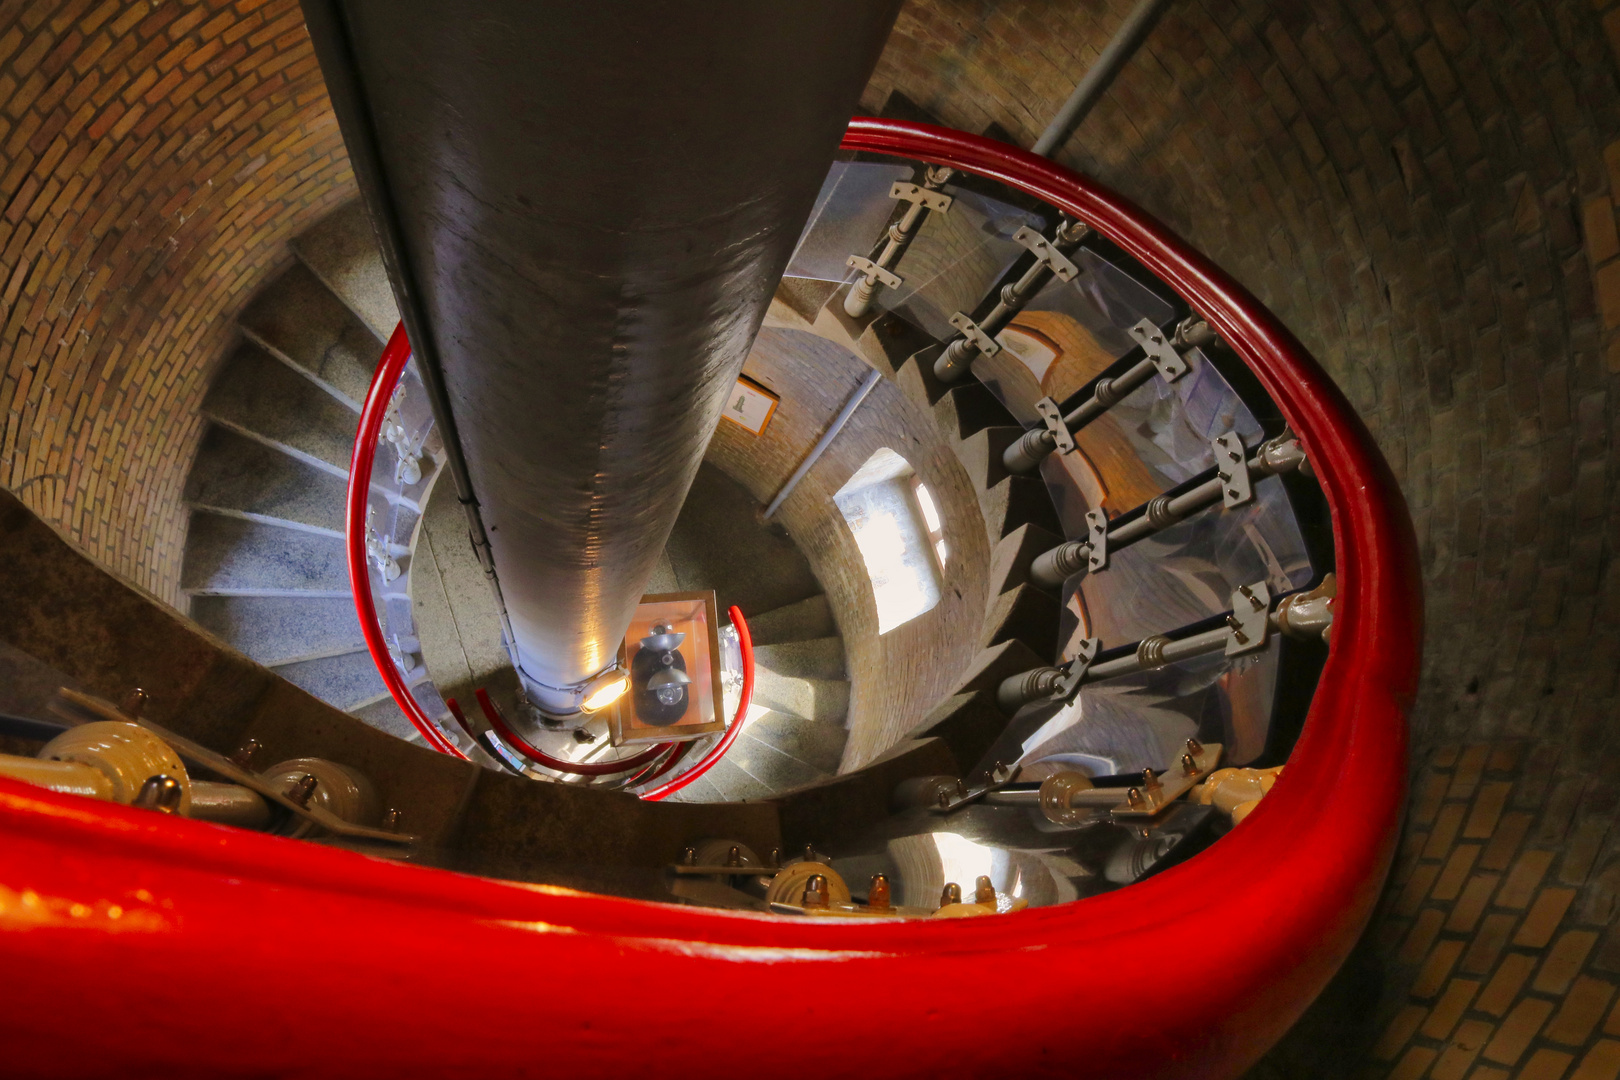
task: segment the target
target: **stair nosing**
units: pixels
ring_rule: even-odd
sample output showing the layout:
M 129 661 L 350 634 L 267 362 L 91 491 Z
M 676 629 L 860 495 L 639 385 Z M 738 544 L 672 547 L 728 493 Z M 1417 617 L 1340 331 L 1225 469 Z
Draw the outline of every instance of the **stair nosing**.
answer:
M 186 502 L 193 514 L 207 514 L 249 521 L 255 523 L 339 539 L 343 539 L 346 534 L 343 530 L 336 530 L 278 517 L 211 505 L 199 502 Z
M 352 597 L 352 592 L 345 590 L 256 589 L 241 589 L 196 587 L 181 590 L 183 594 L 189 597 L 214 596 L 229 597 L 272 597 L 318 599 L 343 599 Z
M 814 764 L 809 762 L 766 740 L 753 737 L 746 730 L 740 733 L 740 738 L 747 738 L 751 741 L 782 755 L 820 775 L 832 775 Z M 807 721 L 805 723 L 818 723 L 815 721 Z
M 355 401 L 329 383 L 317 376 L 267 340 L 261 334 L 244 324 L 236 323 L 243 336 L 290 369 L 326 393 L 354 413 L 359 414 L 363 407 L 363 403 Z
M 346 299 L 321 270 L 309 260 L 295 238 L 290 244 L 296 258 L 345 309 L 349 311 L 368 332 L 376 336 L 377 332 L 358 309 Z
M 268 661 L 259 661 L 263 666 L 273 671 L 301 663 L 327 659 L 367 652 L 367 646 L 363 644 L 356 647 L 349 647 L 337 648 L 300 655 L 290 659 L 279 659 Z
M 325 460 L 287 445 L 251 429 L 242 424 L 215 414 L 204 409 L 202 415 L 210 422 L 270 448 L 281 452 L 295 459 L 339 478 L 347 482 L 349 475 L 349 469 L 340 468 Z

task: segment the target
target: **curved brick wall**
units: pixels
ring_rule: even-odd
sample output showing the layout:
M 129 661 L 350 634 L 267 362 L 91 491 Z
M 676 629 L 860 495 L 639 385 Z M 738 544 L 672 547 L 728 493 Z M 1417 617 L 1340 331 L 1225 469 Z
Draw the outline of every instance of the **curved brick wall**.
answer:
M 285 242 L 355 189 L 295 0 L 185 3 L 61 1 L 0 4 L 0 353 L 0 481 L 111 569 L 173 603 L 176 599 L 186 515 L 180 494 L 200 430 L 197 412 L 214 364 L 225 352 L 233 313 L 291 256 Z

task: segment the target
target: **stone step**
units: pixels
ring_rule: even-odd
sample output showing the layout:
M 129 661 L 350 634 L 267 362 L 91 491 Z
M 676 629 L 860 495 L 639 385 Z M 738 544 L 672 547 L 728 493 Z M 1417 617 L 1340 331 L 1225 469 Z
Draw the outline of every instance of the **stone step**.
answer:
M 715 801 L 725 801 L 729 802 L 769 798 L 773 790 L 730 760 L 728 756 L 717 761 L 700 780 L 707 780 L 719 795 Z
M 837 773 L 848 737 L 848 731 L 839 723 L 817 722 L 787 713 L 770 711 L 751 722 L 745 729 L 744 734 L 757 741 L 764 743 L 822 773 Z
M 181 589 L 194 595 L 225 594 L 267 596 L 309 593 L 339 597 L 349 597 L 349 583 L 343 542 L 340 538 L 199 511 L 192 515 L 181 575 Z
M 773 645 L 837 635 L 838 631 L 825 594 L 818 595 L 747 618 L 750 633 L 754 646 Z
M 836 636 L 818 638 L 768 645 L 755 645 L 755 665 L 781 675 L 830 679 L 845 679 L 847 675 L 843 639 Z
M 290 523 L 341 535 L 344 527 L 345 482 L 327 471 L 226 428 L 211 424 L 202 440 L 187 483 L 185 500 L 194 507 L 237 514 L 272 523 Z
M 1019 639 L 1038 655 L 1056 660 L 1061 606 L 1055 595 L 1026 583 L 1004 593 L 997 594 L 989 600 L 981 633 L 980 648 L 987 648 L 1011 639 Z
M 422 736 L 408 719 L 393 698 L 390 696 L 352 710 L 352 714 L 374 728 L 408 741 L 423 742 Z M 374 663 L 372 669 L 375 673 Z
M 669 801 L 692 803 L 711 803 L 725 801 L 724 795 L 710 782 L 705 774 L 669 796 Z
M 246 343 L 233 354 L 203 402 L 203 414 L 220 424 L 275 447 L 340 476 L 346 476 L 358 422 L 357 414 L 258 346 Z
M 355 710 L 373 703 L 386 696 L 387 691 L 369 653 L 363 650 L 353 653 L 277 666 L 272 669 L 279 675 L 329 704 L 346 711 Z
M 848 712 L 850 685 L 846 680 L 792 677 L 780 675 L 756 666 L 753 700 L 764 707 L 815 721 L 842 724 Z
M 271 666 L 347 653 L 364 647 L 364 640 L 351 598 L 309 598 L 274 596 L 197 596 L 191 601 L 191 619 L 262 665 Z
M 333 213 L 292 241 L 295 252 L 325 285 L 381 339 L 387 341 L 399 320 L 395 299 L 363 203 L 357 199 Z
M 236 320 L 245 333 L 285 362 L 290 363 L 355 410 L 360 409 L 384 345 L 377 335 L 304 264 L 295 264 L 268 286 Z
M 731 762 L 765 786 L 773 793 L 792 789 L 821 779 L 827 774 L 752 737 L 745 731 L 732 745 L 724 760 Z

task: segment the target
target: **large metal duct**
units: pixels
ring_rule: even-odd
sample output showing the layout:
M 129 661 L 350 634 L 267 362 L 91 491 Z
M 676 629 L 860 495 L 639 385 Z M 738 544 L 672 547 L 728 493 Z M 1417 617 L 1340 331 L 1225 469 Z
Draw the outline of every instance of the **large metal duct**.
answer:
M 896 15 L 899 0 L 542 3 L 535 0 L 304 0 L 305 14 L 419 361 L 424 363 L 445 430 L 465 456 L 451 461 L 478 543 L 485 532 L 524 685 L 535 703 L 554 717 L 574 713 L 592 679 L 609 669 L 850 115 Z

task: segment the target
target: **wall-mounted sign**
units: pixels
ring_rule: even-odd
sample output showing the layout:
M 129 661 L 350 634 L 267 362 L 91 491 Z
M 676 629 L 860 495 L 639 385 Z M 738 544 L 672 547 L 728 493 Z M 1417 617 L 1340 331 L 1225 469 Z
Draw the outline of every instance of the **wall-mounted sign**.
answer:
M 744 428 L 757 436 L 762 435 L 773 415 L 779 401 L 778 396 L 746 378 L 739 378 L 735 387 L 728 398 L 722 415 L 726 419 Z

